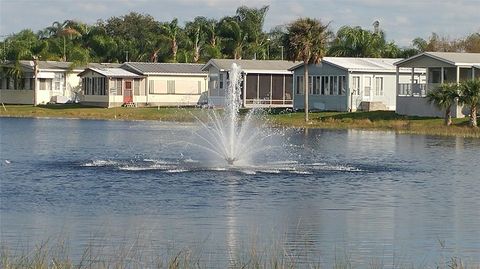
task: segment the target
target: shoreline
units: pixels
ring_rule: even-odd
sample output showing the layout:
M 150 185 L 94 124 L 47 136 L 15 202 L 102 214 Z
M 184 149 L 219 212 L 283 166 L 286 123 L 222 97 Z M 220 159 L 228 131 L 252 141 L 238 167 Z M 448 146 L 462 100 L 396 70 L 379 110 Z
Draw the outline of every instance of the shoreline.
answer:
M 467 126 L 468 118 L 453 119 L 453 126 L 443 126 L 443 118 L 412 117 L 402 116 L 390 111 L 352 112 L 310 112 L 310 122 L 304 123 L 304 112 L 287 112 L 280 110 L 266 111 L 262 117 L 272 126 L 310 129 L 311 128 L 341 130 L 351 129 L 355 130 L 384 131 L 407 134 L 442 136 L 453 137 L 480 138 L 480 128 L 471 128 Z M 180 123 L 195 122 L 197 118 L 202 118 L 208 113 L 209 109 L 196 108 L 166 107 L 124 108 L 126 107 L 108 108 L 87 107 L 76 104 L 50 105 L 34 107 L 30 105 L 6 105 L 5 108 L 0 108 L 0 118 L 21 118 L 54 119 L 93 120 L 141 121 L 182 122 Z

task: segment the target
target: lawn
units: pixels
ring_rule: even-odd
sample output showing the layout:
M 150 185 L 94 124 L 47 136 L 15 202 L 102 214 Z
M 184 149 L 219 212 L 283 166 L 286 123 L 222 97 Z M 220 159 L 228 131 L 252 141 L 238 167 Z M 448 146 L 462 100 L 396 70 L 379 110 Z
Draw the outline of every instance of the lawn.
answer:
M 480 128 L 473 129 L 467 126 L 468 118 L 453 120 L 453 126 L 445 127 L 441 118 L 413 117 L 402 116 L 390 111 L 356 112 L 316 112 L 310 113 L 310 121 L 306 124 L 303 112 L 295 112 L 283 110 L 274 110 L 266 112 L 266 118 L 272 125 L 303 128 L 360 129 L 394 131 L 400 133 L 422 134 L 452 136 L 458 136 L 480 138 Z M 0 108 L 0 117 L 39 117 L 62 118 L 98 119 L 117 120 L 152 120 L 186 122 L 192 122 L 197 117 L 205 116 L 204 109 L 194 108 L 160 107 L 130 108 L 125 107 L 107 108 L 88 107 L 77 104 L 68 104 L 64 105 L 47 105 L 34 107 L 30 105 L 8 105 Z

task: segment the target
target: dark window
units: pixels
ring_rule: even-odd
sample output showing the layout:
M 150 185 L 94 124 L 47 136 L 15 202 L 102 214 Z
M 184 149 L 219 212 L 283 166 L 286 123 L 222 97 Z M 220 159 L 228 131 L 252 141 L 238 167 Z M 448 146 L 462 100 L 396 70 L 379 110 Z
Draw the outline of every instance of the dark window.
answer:
M 257 97 L 257 92 L 258 78 L 258 74 L 247 74 L 246 87 L 246 99 L 256 99 Z
M 271 80 L 271 75 L 267 74 L 260 74 L 259 77 L 259 99 L 268 99 L 270 98 Z

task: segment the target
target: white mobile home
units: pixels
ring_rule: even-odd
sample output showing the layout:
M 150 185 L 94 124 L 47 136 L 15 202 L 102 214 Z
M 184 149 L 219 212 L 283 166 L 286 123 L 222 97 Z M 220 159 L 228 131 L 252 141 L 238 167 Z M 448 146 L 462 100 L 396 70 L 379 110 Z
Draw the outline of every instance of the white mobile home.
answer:
M 397 83 L 397 105 L 396 112 L 401 115 L 422 116 L 430 116 L 443 117 L 443 112 L 433 105 L 428 103 L 426 97 L 429 91 L 433 90 L 443 83 L 457 83 L 471 79 L 480 79 L 480 53 L 464 53 L 442 52 L 425 52 L 409 58 L 396 62 L 397 70 L 406 68 L 410 69 L 413 75 L 417 69 L 426 70 L 426 80 L 419 81 L 413 78 L 408 81 L 399 80 Z M 452 117 L 464 117 L 461 106 L 455 105 L 452 109 Z
M 395 110 L 396 106 L 396 69 L 393 63 L 401 59 L 375 58 L 326 57 L 325 56 L 319 64 L 311 64 L 308 66 L 309 76 L 309 107 L 313 110 L 348 111 L 352 111 L 361 110 L 365 111 L 380 110 Z M 294 72 L 294 109 L 304 109 L 304 92 L 303 79 L 304 69 L 303 63 L 291 68 Z M 411 71 L 403 68 L 399 70 L 399 78 L 401 82 L 409 82 L 411 78 Z M 424 75 L 422 70 L 418 69 L 414 74 L 415 79 L 419 81 L 424 80 Z
M 245 60 L 223 59 L 212 59 L 206 63 L 202 70 L 208 71 L 210 81 L 209 85 L 208 96 L 209 104 L 216 106 L 224 106 L 225 100 L 225 92 L 229 82 L 228 77 L 233 63 L 237 64 L 241 68 L 242 74 L 242 85 L 241 98 L 243 107 L 292 107 L 292 73 L 294 72 L 287 70 L 296 64 L 287 61 L 271 60 Z
M 45 104 L 51 102 L 61 103 L 72 102 L 80 89 L 80 81 L 77 74 L 84 70 L 81 68 L 74 68 L 70 62 L 42 61 L 28 61 L 20 60 L 17 66 L 14 62 L 3 64 L 0 73 L 0 102 L 8 104 Z M 8 71 L 16 68 L 15 72 Z M 11 73 L 16 73 L 15 77 Z M 35 69 L 37 73 L 35 77 Z
M 174 63 L 155 63 L 133 62 L 128 62 L 122 65 L 122 68 L 131 72 L 135 73 L 144 77 L 144 87 L 140 91 L 140 95 L 134 95 L 133 99 L 134 105 L 159 106 L 195 106 L 207 103 L 208 73 L 201 70 L 203 66 L 202 64 Z

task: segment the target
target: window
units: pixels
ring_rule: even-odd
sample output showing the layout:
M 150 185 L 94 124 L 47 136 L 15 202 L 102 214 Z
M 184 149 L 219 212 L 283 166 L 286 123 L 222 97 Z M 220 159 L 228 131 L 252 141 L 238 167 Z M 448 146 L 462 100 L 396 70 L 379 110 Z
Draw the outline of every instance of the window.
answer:
M 313 92 L 313 77 L 311 76 L 309 76 L 308 83 L 309 87 L 308 85 L 309 91 L 310 96 Z
M 346 76 L 339 76 L 339 87 L 340 93 L 338 94 L 343 95 L 347 94 L 346 93 L 346 86 L 345 88 L 346 82 Z
M 299 94 L 300 95 L 304 93 L 303 86 L 304 81 L 303 80 L 303 76 L 297 76 L 296 79 L 296 94 Z
M 123 94 L 122 91 L 122 79 L 116 79 L 116 87 L 115 87 L 117 90 L 117 95 L 121 95 Z
M 375 94 L 378 96 L 383 96 L 384 92 L 383 94 L 383 77 L 376 77 L 376 83 Z
M 324 78 L 323 83 L 324 83 L 323 86 L 325 95 L 329 95 L 330 93 L 329 81 L 329 77 L 327 76 L 322 77 Z
M 173 80 L 168 80 L 167 83 L 167 94 L 175 94 L 175 81 Z
M 224 74 L 219 74 L 219 89 L 223 89 L 224 87 Z
M 319 95 L 320 93 L 320 76 L 316 76 L 314 77 L 313 86 L 313 94 L 315 95 Z
M 333 78 L 335 77 L 331 76 L 329 78 L 329 93 L 330 95 L 334 95 L 334 80 Z
M 39 89 L 42 90 L 51 90 L 51 87 L 52 79 L 39 78 L 38 81 L 40 86 Z
M 339 95 L 338 79 L 338 76 L 334 76 L 333 79 L 333 91 L 334 95 Z
M 353 76 L 352 79 L 352 84 L 353 94 L 359 95 L 360 94 L 359 90 L 360 92 L 360 77 L 358 76 Z
M 133 83 L 134 87 L 134 95 L 139 96 L 140 94 L 140 83 L 139 79 L 134 79 Z
M 370 96 L 371 94 L 372 78 L 367 76 L 365 77 L 364 78 L 364 96 Z
M 57 91 L 61 91 L 63 87 L 64 75 L 63 73 L 56 73 L 54 74 L 53 85 L 53 90 Z
M 154 82 L 156 81 L 150 80 L 149 83 L 149 92 L 150 94 L 154 94 L 155 92 L 155 84 Z

